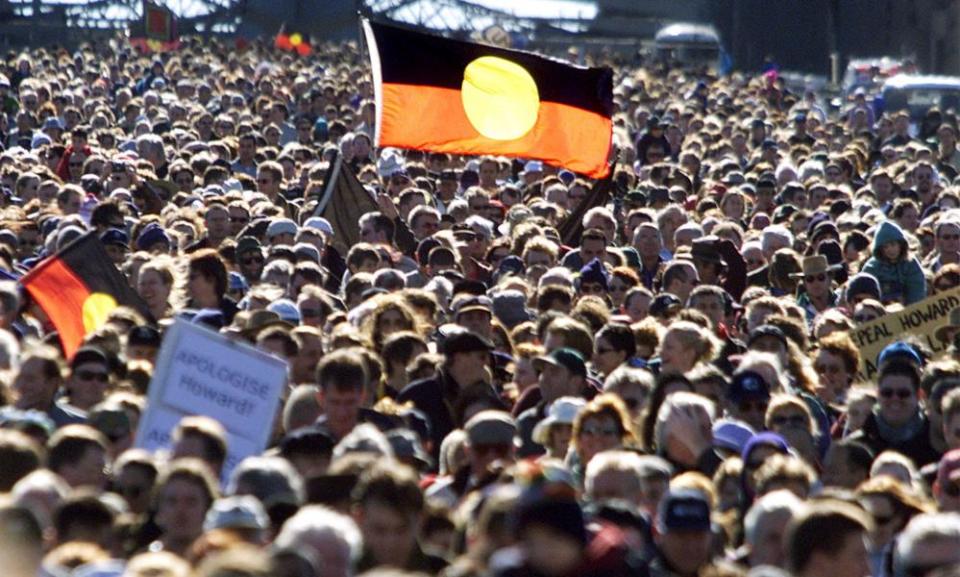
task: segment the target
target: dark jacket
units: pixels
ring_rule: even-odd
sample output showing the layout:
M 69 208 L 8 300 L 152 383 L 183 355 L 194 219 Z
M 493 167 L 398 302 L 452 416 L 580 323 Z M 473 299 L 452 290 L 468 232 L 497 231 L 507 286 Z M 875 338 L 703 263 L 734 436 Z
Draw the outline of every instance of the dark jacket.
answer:
M 918 468 L 939 460 L 941 455 L 933 448 L 930 442 L 930 423 L 926 416 L 922 415 L 922 425 L 914 435 L 905 441 L 897 443 L 886 439 L 882 436 L 875 412 L 871 413 L 861 429 L 848 438 L 864 443 L 877 455 L 886 450 L 894 450 L 912 459 Z
M 445 369 L 441 369 L 437 376 L 412 382 L 401 391 L 397 399 L 400 404 L 410 402 L 429 419 L 431 427 L 432 451 L 434 459 L 438 458 L 442 440 L 453 430 L 463 426 L 463 417 L 466 405 L 478 402 L 487 402 L 490 408 L 506 408 L 494 389 L 489 385 L 483 382 L 465 385 L 458 383 Z

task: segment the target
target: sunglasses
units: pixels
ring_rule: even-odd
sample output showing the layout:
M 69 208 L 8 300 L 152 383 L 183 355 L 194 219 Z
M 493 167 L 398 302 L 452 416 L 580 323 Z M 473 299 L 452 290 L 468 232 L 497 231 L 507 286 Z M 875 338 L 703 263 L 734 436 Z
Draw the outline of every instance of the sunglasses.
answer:
M 827 273 L 821 273 L 814 275 L 804 275 L 804 281 L 808 283 L 817 282 L 824 282 L 827 278 Z
M 580 434 L 588 436 L 600 436 L 607 437 L 618 436 L 620 433 L 619 429 L 615 426 L 607 426 L 607 427 L 596 425 L 586 425 L 580 429 Z
M 251 257 L 249 258 L 245 258 L 241 260 L 242 264 L 246 265 L 259 264 L 263 263 L 264 259 L 261 257 Z
M 597 347 L 596 350 L 596 354 L 600 355 L 609 353 L 617 351 L 615 350 L 617 349 L 609 348 L 605 348 Z
M 745 401 L 737 404 L 739 411 L 743 413 L 752 412 L 756 412 L 765 413 L 769 404 L 767 401 Z
M 771 418 L 771 424 L 777 426 L 786 426 L 800 428 L 804 428 L 809 424 L 809 420 L 804 415 L 785 415 L 783 416 L 775 416 Z
M 886 399 L 890 399 L 895 396 L 900 399 L 903 400 L 907 399 L 913 396 L 913 391 L 908 389 L 897 389 L 885 388 L 879 390 L 880 396 Z
M 90 371 L 79 371 L 76 376 L 81 380 L 89 381 L 90 380 L 96 380 L 102 382 L 107 382 L 109 379 L 109 374 L 104 372 Z

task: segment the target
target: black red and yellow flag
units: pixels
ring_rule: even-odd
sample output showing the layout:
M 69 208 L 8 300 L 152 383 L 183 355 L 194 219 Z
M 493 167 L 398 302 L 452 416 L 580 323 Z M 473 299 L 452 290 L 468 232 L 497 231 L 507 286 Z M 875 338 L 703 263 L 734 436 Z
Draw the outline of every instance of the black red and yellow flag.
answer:
M 363 19 L 363 26 L 373 71 L 378 114 L 377 145 L 461 154 L 494 154 L 539 159 L 595 178 L 607 175 L 612 129 L 612 72 L 606 68 L 586 68 L 528 53 L 432 36 Z
M 130 38 L 131 45 L 143 52 L 164 52 L 176 49 L 179 45 L 179 38 L 177 30 L 177 19 L 175 14 L 168 8 L 148 0 L 142 0 L 143 21 L 134 22 L 134 27 L 131 31 Z
M 150 314 L 145 304 L 111 261 L 95 232 L 91 232 L 70 243 L 55 255 L 44 260 L 19 281 L 30 296 L 43 310 L 58 332 L 66 357 L 71 358 L 82 343 L 86 334 L 100 327 L 106 320 L 109 313 L 119 306 L 129 306 L 139 311 L 149 319 Z
M 381 210 L 373 197 L 364 187 L 349 165 L 344 163 L 342 156 L 336 152 L 325 177 L 323 188 L 324 192 L 317 205 L 314 215 L 327 219 L 334 231 L 333 239 L 329 240 L 344 256 L 352 246 L 362 241 L 360 237 L 358 223 L 363 214 Z

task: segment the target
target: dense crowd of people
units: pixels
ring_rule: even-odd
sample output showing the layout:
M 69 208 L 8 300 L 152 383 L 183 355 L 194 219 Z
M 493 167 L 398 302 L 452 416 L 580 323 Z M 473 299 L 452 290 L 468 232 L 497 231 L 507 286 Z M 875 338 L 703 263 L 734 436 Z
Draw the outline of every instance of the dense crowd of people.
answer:
M 0 77 L 0 374 L 0 565 L 5 574 L 149 577 L 411 575 L 473 576 L 948 577 L 960 572 L 960 312 L 936 331 L 937 356 L 922 339 L 893 337 L 877 358 L 864 359 L 851 336 L 860 325 L 960 286 L 960 157 L 956 111 L 931 109 L 918 124 L 905 112 L 878 112 L 862 90 L 832 106 L 820 93 L 790 91 L 775 71 L 727 76 L 640 64 L 607 53 L 583 58 L 614 68 L 613 194 L 593 207 L 597 183 L 530 158 L 474 157 L 375 147 L 376 106 L 369 65 L 354 43 L 316 45 L 307 59 L 258 43 L 247 47 L 189 40 L 172 52 L 147 56 L 107 43 L 77 49 L 31 48 L 7 53 Z M 170 449 L 155 454 L 135 447 L 164 331 L 175 321 L 198 323 L 286 360 L 290 380 L 266 451 L 228 466 L 224 425 L 204 415 L 185 417 L 173 429 Z M 93 230 L 150 314 L 121 306 L 67 359 L 48 317 L 16 282 L 39 262 Z M 331 159 L 338 155 L 380 208 L 354 222 L 356 243 L 317 211 Z

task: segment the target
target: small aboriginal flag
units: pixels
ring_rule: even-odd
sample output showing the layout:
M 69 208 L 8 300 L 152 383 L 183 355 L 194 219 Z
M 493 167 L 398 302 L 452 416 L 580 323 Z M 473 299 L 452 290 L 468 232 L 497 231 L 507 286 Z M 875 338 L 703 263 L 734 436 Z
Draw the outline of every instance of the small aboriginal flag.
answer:
M 604 177 L 608 172 L 612 130 L 612 72 L 606 68 L 586 68 L 528 53 L 427 35 L 363 19 L 362 23 L 373 69 L 377 110 L 377 145 L 470 155 L 495 154 L 539 159 L 593 177 Z
M 72 242 L 55 255 L 43 261 L 20 280 L 21 284 L 37 304 L 41 307 L 57 330 L 67 359 L 72 358 L 87 333 L 100 327 L 106 320 L 109 313 L 119 306 L 129 306 L 139 311 L 150 320 L 151 316 L 145 304 L 111 261 L 94 231 Z
M 142 21 L 134 23 L 134 28 L 131 32 L 130 42 L 135 47 L 144 52 L 163 52 L 175 49 L 179 46 L 179 37 L 177 31 L 177 20 L 175 15 L 170 9 L 147 0 L 143 0 L 142 5 L 143 17 Z

